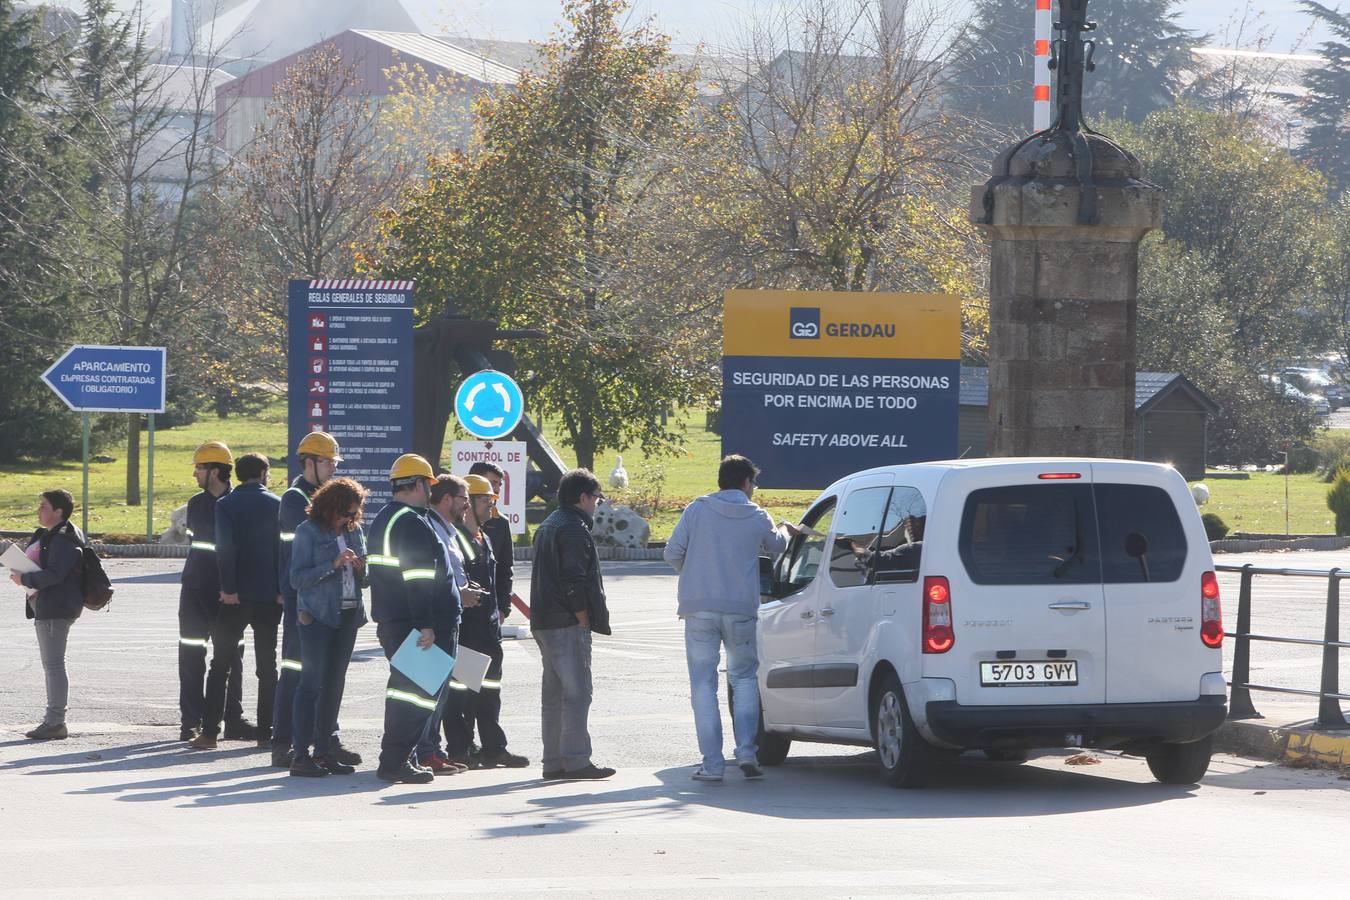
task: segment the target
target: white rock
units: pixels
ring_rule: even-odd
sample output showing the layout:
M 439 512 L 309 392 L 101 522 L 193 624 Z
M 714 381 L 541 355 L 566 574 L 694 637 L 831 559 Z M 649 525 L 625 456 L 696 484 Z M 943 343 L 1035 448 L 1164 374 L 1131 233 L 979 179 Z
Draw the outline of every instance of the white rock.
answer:
M 630 508 L 623 506 L 615 507 L 606 499 L 598 505 L 592 533 L 597 545 L 625 548 L 640 549 L 645 548 L 650 536 L 650 524 Z
M 1210 492 L 1207 486 L 1202 482 L 1191 485 L 1190 490 L 1191 494 L 1197 506 L 1197 507 L 1205 505 L 1208 501 L 1210 497 Z

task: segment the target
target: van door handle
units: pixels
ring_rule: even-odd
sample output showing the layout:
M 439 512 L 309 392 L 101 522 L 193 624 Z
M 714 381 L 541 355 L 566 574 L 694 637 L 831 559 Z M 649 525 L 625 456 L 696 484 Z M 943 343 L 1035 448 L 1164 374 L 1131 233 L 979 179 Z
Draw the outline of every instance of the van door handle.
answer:
M 820 612 L 821 617 L 829 617 L 834 615 L 835 611 L 829 607 L 824 607 Z
M 1084 601 L 1059 601 L 1049 604 L 1048 608 L 1056 610 L 1086 610 L 1091 608 L 1091 603 Z
M 813 610 L 806 610 L 799 615 L 803 619 L 809 619 L 814 618 L 815 614 Z

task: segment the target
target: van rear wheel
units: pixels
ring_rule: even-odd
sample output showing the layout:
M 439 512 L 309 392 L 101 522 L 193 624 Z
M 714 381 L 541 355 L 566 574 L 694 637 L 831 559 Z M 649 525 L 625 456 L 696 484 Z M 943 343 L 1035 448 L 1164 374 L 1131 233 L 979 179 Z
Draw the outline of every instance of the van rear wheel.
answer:
M 936 753 L 918 731 L 909 713 L 899 680 L 892 672 L 884 676 L 875 696 L 872 713 L 874 743 L 877 750 L 882 780 L 888 785 L 899 788 L 915 788 L 924 786 L 930 777 Z
M 1165 784 L 1185 785 L 1197 783 L 1207 771 L 1212 757 L 1213 742 L 1212 734 L 1199 741 L 1187 743 L 1167 743 L 1146 751 L 1145 755 L 1148 766 L 1157 780 Z

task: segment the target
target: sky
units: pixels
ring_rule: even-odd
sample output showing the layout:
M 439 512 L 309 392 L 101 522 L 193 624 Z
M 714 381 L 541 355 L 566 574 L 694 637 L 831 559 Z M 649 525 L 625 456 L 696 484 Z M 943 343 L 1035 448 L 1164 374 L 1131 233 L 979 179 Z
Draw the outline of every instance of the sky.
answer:
M 506 40 L 532 40 L 546 37 L 559 17 L 561 0 L 403 0 L 405 6 L 427 30 Z M 634 0 L 635 16 L 655 15 L 657 24 L 673 36 L 679 50 L 702 44 L 713 50 L 720 46 L 734 46 L 736 33 L 755 17 L 779 4 L 781 0 Z M 1312 52 L 1324 33 L 1300 39 L 1309 22 L 1294 0 L 1183 0 L 1179 5 L 1181 25 L 1215 36 L 1211 43 L 1222 47 L 1235 45 L 1230 26 L 1235 14 L 1247 8 L 1263 27 L 1274 31 L 1270 50 Z M 152 18 L 167 14 L 169 0 L 144 0 Z M 1329 6 L 1350 10 L 1350 0 L 1322 0 Z M 969 6 L 969 0 L 948 0 L 939 5 L 954 8 Z M 135 0 L 118 0 L 120 6 L 130 8 Z M 80 6 L 78 0 L 63 0 L 63 5 Z M 1035 4 L 1027 0 L 1028 17 Z

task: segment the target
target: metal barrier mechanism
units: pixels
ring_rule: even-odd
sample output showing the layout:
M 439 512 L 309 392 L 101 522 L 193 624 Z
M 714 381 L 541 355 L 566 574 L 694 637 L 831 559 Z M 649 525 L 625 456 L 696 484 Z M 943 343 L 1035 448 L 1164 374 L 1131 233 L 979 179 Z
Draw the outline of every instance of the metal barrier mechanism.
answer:
M 1215 565 L 1216 571 L 1240 574 L 1240 585 L 1236 631 L 1225 633 L 1235 640 L 1228 719 L 1264 718 L 1253 706 L 1250 694 L 1253 690 L 1319 697 L 1318 727 L 1330 729 L 1350 729 L 1339 703 L 1350 699 L 1350 695 L 1339 692 L 1339 650 L 1350 647 L 1350 643 L 1339 640 L 1340 580 L 1350 578 L 1350 572 L 1339 568 L 1315 569 L 1264 567 L 1247 564 L 1243 565 Z M 1256 575 L 1325 578 L 1328 585 L 1323 640 L 1283 637 L 1251 633 L 1252 583 Z M 1261 641 L 1322 647 L 1321 686 L 1315 691 L 1250 683 L 1250 641 Z

